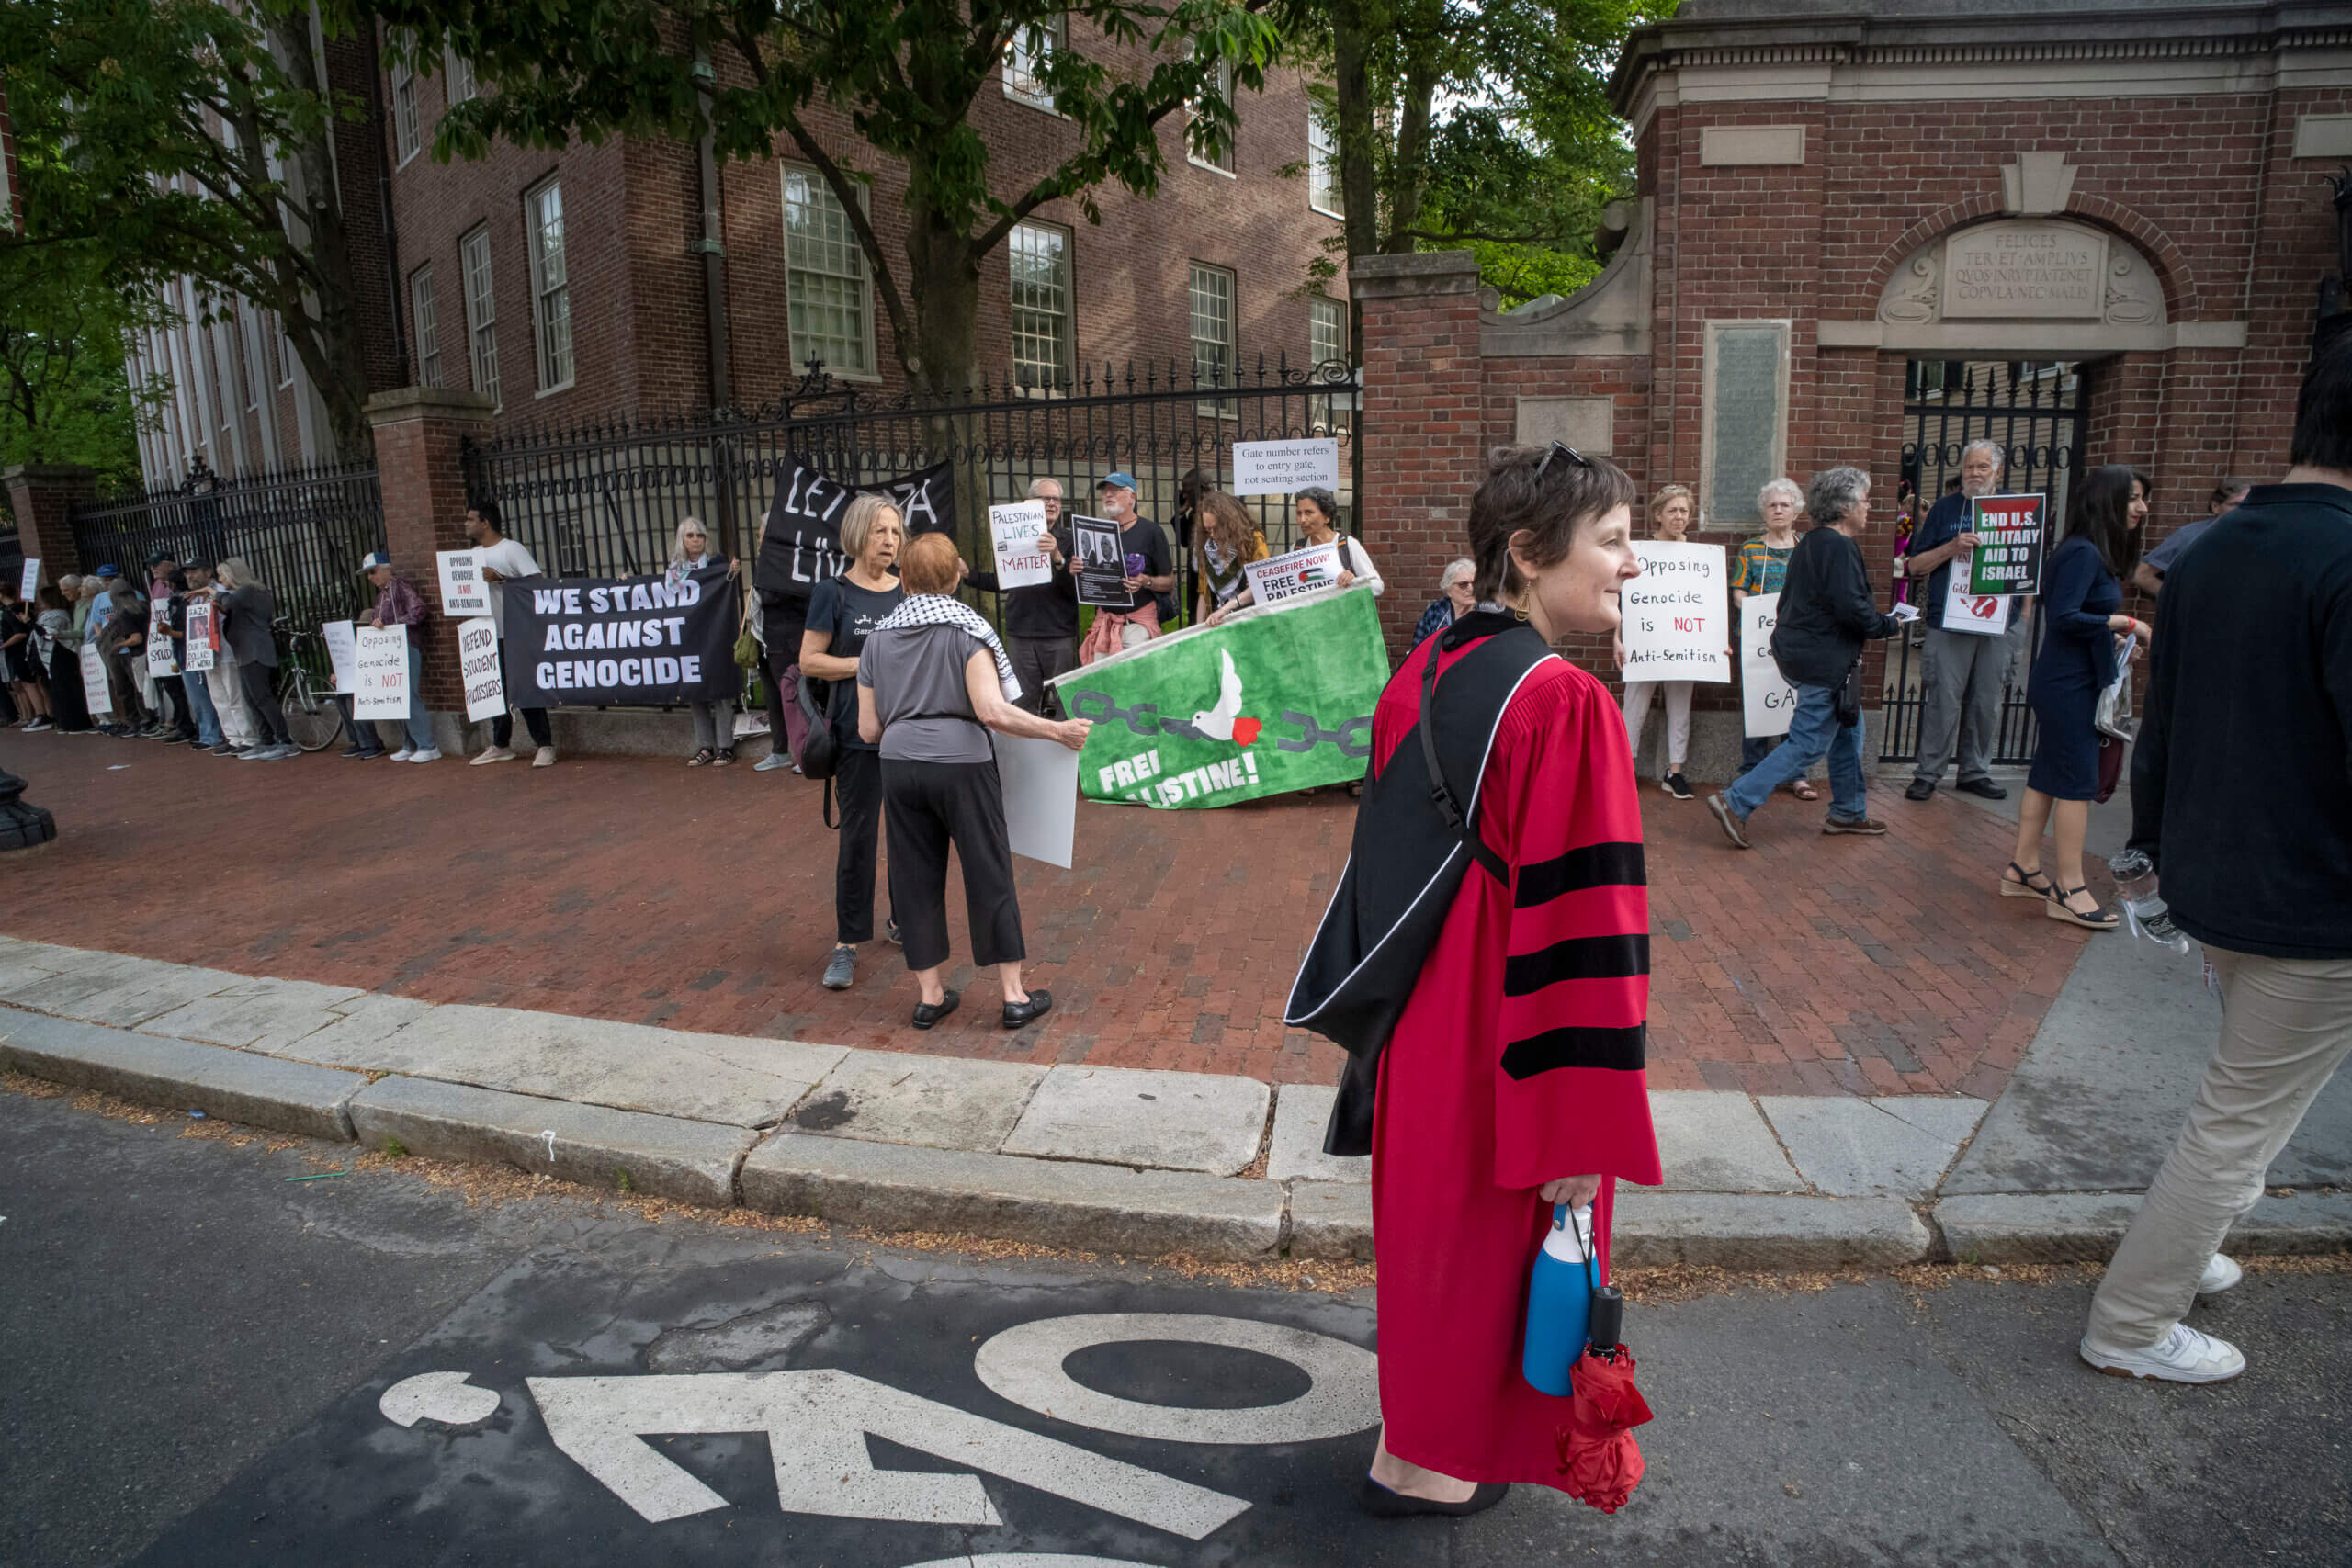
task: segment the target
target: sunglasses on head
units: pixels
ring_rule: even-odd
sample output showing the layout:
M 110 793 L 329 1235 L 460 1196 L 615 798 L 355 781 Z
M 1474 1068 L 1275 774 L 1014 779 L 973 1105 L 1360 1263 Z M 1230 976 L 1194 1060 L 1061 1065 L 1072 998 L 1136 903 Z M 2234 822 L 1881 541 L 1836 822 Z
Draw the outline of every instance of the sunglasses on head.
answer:
M 1557 440 L 1549 443 L 1549 448 L 1537 468 L 1535 476 L 1540 481 L 1555 459 L 1564 457 L 1579 468 L 1590 468 L 1591 462 L 1574 448 Z

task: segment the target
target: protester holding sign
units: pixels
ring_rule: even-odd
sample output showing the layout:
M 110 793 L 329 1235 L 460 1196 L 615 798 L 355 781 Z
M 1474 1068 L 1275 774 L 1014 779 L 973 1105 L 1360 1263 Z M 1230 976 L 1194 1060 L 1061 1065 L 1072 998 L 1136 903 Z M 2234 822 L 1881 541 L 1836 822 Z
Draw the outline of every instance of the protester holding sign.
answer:
M 827 989 L 846 989 L 854 983 L 856 947 L 873 939 L 873 900 L 883 795 L 878 748 L 859 734 L 859 705 L 854 683 L 866 640 L 906 597 L 896 570 L 903 538 L 900 515 L 879 495 L 861 494 L 849 501 L 839 516 L 838 541 L 852 561 L 847 570 L 816 584 L 797 662 L 810 687 L 837 748 L 834 780 L 840 801 L 835 893 L 837 942 L 821 976 Z
M 1023 943 L 999 771 L 988 732 L 1053 740 L 1080 750 L 1091 727 L 1084 718 L 1051 722 L 1013 705 L 1021 689 L 1009 657 L 985 619 L 952 597 L 966 569 L 952 539 L 933 533 L 908 545 L 902 575 L 907 598 L 873 630 L 857 661 L 858 738 L 877 748 L 888 813 L 890 895 L 901 928 L 905 959 L 919 986 L 913 1027 L 926 1031 L 956 1010 L 960 997 L 943 985 L 949 947 L 944 897 L 948 852 L 952 843 L 962 868 L 975 964 L 999 974 L 1005 1029 L 1021 1029 L 1051 1010 L 1052 997 L 1023 986 Z
M 423 693 L 424 626 L 431 610 L 415 584 L 397 573 L 387 553 L 374 552 L 363 563 L 363 572 L 379 594 L 369 625 L 380 630 L 398 626 L 407 628 L 406 659 L 410 701 L 405 721 L 406 743 L 392 754 L 392 761 L 430 762 L 442 757 L 435 740 Z M 382 755 L 382 745 L 373 723 L 355 720 L 354 728 L 362 730 L 360 757 Z
M 1195 499 L 1194 547 L 1199 596 L 1194 619 L 1213 625 L 1220 623 L 1229 609 L 1248 601 L 1247 565 L 1268 558 L 1267 540 L 1236 498 L 1214 490 L 1204 490 Z
M 147 601 L 136 592 L 120 588 L 104 596 L 111 607 L 96 636 L 96 647 L 105 666 L 113 705 L 113 723 L 108 732 L 118 738 L 159 738 L 166 732 L 162 716 L 146 703 L 138 677 L 144 672 L 149 615 Z
M 0 660 L 27 733 L 51 728 L 46 688 L 46 661 L 38 656 L 31 606 L 21 598 L 11 584 L 0 583 Z
M 79 592 L 79 579 L 71 574 L 41 592 L 41 606 L 35 624 L 44 638 L 48 684 L 55 728 L 62 733 L 85 733 L 93 728 L 79 668 L 79 643 L 74 633 L 72 613 L 66 606 L 68 594 Z
M 258 736 L 255 744 L 236 754 L 243 761 L 283 761 L 300 754 L 293 743 L 274 688 L 278 660 L 275 639 L 276 597 L 258 579 L 243 558 L 232 557 L 220 562 L 218 573 L 222 591 L 213 601 L 223 617 L 223 634 L 234 656 L 246 703 L 253 715 Z
M 1049 578 L 1041 584 L 1004 587 L 998 570 L 971 571 L 969 581 L 974 587 L 1001 594 L 1004 643 L 1023 689 L 1017 705 L 1035 714 L 1044 714 L 1054 696 L 1049 682 L 1077 666 L 1079 615 L 1077 592 L 1069 563 L 1076 545 L 1065 518 L 1063 488 L 1057 480 L 1040 477 L 1028 486 L 1028 495 L 1042 509 L 1043 525 L 1035 542 L 1049 562 Z
M 2128 634 L 2146 648 L 2154 636 L 2149 626 L 2121 613 L 2121 580 L 2130 570 L 2148 507 L 2149 482 L 2145 475 L 2124 465 L 2095 468 L 2075 492 L 2070 536 L 2048 557 L 2044 593 L 2044 636 L 2029 681 L 2030 700 L 2039 722 L 2035 751 L 2020 808 L 2014 859 L 2000 877 L 2003 897 L 2042 897 L 2049 918 L 2095 930 L 2113 930 L 2120 920 L 2088 891 L 2082 861 L 2090 802 L 2100 797 L 2101 736 L 2094 722 L 2099 694 L 2119 677 L 2116 643 Z M 2054 833 L 2054 855 L 2049 869 L 2056 883 L 2037 885 L 2043 865 L 2040 844 L 2046 829 Z
M 1136 479 L 1125 471 L 1114 471 L 1097 483 L 1098 504 L 1103 519 L 1117 526 L 1121 592 L 1132 596 L 1124 608 L 1100 605 L 1079 654 L 1081 665 L 1144 643 L 1160 635 L 1168 614 L 1160 596 L 1173 592 L 1175 576 L 1166 534 L 1156 522 L 1141 516 L 1137 509 Z
M 1734 616 L 1741 617 L 1743 604 L 1750 595 L 1777 595 L 1784 583 L 1787 562 L 1794 548 L 1797 536 L 1796 525 L 1804 507 L 1803 492 L 1792 479 L 1781 476 L 1767 482 L 1758 492 L 1758 507 L 1765 523 L 1765 533 L 1744 541 L 1734 555 L 1729 590 Z M 1748 734 L 1743 737 L 1741 773 L 1753 768 L 1781 742 L 1777 735 Z M 1801 776 L 1790 782 L 1790 792 L 1802 801 L 1817 800 L 1817 791 Z M 1752 649 L 1743 645 L 1743 676 L 1747 661 L 1761 654 L 1769 660 L 1769 649 Z
M 183 744 L 199 744 L 200 728 L 196 705 L 182 677 L 184 650 L 181 620 L 185 582 L 176 559 L 166 550 L 157 549 L 147 558 L 149 611 L 148 672 L 163 704 L 170 708 L 169 728 L 161 739 Z
M 735 695 L 688 702 L 693 723 L 695 750 L 688 758 L 688 766 L 731 765 L 736 761 L 734 741 Z M 665 574 L 674 586 L 698 572 L 713 568 L 725 568 L 730 576 L 741 577 L 741 565 L 711 548 L 706 525 L 690 514 L 679 522 Z
M 202 634 L 210 646 L 210 664 L 203 672 L 209 694 L 218 718 L 220 739 L 209 753 L 215 756 L 237 756 L 258 742 L 259 728 L 246 701 L 233 650 L 223 635 L 225 617 L 219 608 L 215 569 L 209 561 L 191 561 L 187 569 L 191 604 L 204 607 Z
M 1363 581 L 1375 597 L 1385 592 L 1385 581 L 1359 540 L 1338 532 L 1339 504 L 1336 495 L 1326 487 L 1313 486 L 1298 491 L 1292 500 L 1299 543 L 1283 556 L 1270 558 L 1280 564 L 1300 558 L 1311 558 L 1304 578 L 1278 572 L 1276 581 L 1288 581 L 1292 597 L 1302 592 L 1324 592 L 1346 589 Z M 1261 594 L 1260 585 L 1267 582 L 1269 570 L 1261 561 L 1256 571 L 1244 569 L 1250 581 L 1223 609 L 1225 615 L 1255 604 L 1272 602 L 1272 587 Z M 1338 570 L 1325 581 L 1313 581 L 1320 569 L 1312 564 L 1311 552 L 1329 551 L 1325 559 L 1336 564 Z
M 1923 578 L 1922 711 L 1917 762 L 1904 798 L 1914 802 L 1928 800 L 1957 751 L 1959 790 L 1988 799 L 2005 799 L 2007 791 L 1989 777 L 2007 672 L 2025 650 L 2028 619 L 2023 600 L 2003 597 L 1998 605 L 2007 622 L 1988 635 L 1947 626 L 1952 573 L 1983 541 L 1967 525 L 1973 499 L 1996 493 L 2006 468 L 2006 450 L 1996 440 L 1970 441 L 1961 454 L 1960 491 L 1940 496 L 1914 532 L 1906 562 L 1913 578 Z
M 506 630 L 506 599 L 495 587 L 502 581 L 535 578 L 543 573 L 528 548 L 503 535 L 500 511 L 492 501 L 483 500 L 468 507 L 464 529 L 474 547 L 476 564 L 484 582 L 492 585 L 492 615 L 503 642 Z M 536 750 L 533 767 L 553 767 L 558 759 L 546 707 L 526 706 L 519 709 Z M 511 747 L 513 722 L 511 712 L 503 712 L 492 720 L 492 744 L 471 760 L 474 766 L 516 759 Z
M 1653 694 L 1663 690 L 1668 726 L 1661 789 L 1678 800 L 1695 798 L 1683 774 L 1689 749 L 1693 681 L 1628 680 L 1624 686 L 1622 710 L 1631 750 L 1636 757 Z M 1649 502 L 1651 538 L 1664 543 L 1682 544 L 1694 515 L 1693 493 L 1688 486 L 1677 483 L 1663 486 Z M 1627 643 L 1622 632 L 1614 642 L 1617 662 L 1622 671 L 1627 661 Z

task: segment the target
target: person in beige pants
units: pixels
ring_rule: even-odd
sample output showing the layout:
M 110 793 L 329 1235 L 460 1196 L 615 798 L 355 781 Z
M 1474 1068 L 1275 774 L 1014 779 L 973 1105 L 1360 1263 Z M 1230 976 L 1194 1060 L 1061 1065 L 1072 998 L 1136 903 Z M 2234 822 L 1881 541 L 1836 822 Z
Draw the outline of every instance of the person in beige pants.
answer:
M 2132 843 L 2154 859 L 2175 923 L 2205 945 L 2223 995 L 2223 1027 L 2179 1139 L 2159 1170 L 2096 1293 L 2079 1354 L 2110 1374 L 2208 1383 L 2239 1376 L 2246 1359 L 2236 1347 L 2182 1322 L 2198 1293 L 2233 1287 L 2242 1271 L 2218 1251 L 2233 1224 L 2259 1201 L 2269 1167 L 2352 1046 L 2352 333 L 2341 334 L 2317 355 L 2301 393 L 2289 471 L 2281 484 L 2253 487 L 2239 508 L 2213 524 L 2166 575 L 2156 614 L 2148 705 L 2133 750 Z

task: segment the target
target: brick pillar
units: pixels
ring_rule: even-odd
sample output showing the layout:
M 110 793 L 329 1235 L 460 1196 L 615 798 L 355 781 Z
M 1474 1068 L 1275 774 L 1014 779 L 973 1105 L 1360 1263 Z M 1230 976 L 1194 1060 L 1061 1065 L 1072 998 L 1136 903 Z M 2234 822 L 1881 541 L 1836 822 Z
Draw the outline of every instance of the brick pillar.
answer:
M 411 387 L 371 396 L 365 408 L 373 428 L 388 548 L 397 570 L 413 581 L 436 614 L 424 627 L 425 642 L 424 694 L 443 749 L 459 750 L 474 731 L 466 723 L 456 643 L 456 623 L 442 615 L 435 552 L 468 547 L 462 524 L 468 500 L 460 455 L 461 440 L 492 434 L 493 404 L 485 395 L 436 388 Z
M 1392 653 L 1400 655 L 1446 564 L 1464 553 L 1468 503 L 1484 474 L 1484 382 L 1477 266 L 1470 252 L 1358 257 L 1350 264 L 1351 292 L 1362 310 L 1363 462 L 1358 527 L 1389 586 L 1380 604 L 1384 628 Z
M 79 575 L 84 568 L 71 525 L 73 504 L 96 499 L 96 473 L 90 468 L 70 465 L 19 465 L 9 467 L 0 478 L 6 485 L 9 505 L 18 525 L 23 557 L 41 561 L 41 582 L 51 585 L 65 575 Z

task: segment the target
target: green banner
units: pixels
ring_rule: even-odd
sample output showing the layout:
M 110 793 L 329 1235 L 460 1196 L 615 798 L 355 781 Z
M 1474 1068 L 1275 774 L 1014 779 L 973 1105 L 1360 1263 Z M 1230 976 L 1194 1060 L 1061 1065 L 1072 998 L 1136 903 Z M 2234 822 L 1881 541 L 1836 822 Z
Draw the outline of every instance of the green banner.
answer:
M 1170 808 L 1211 807 L 1364 777 L 1372 747 L 1372 714 L 1390 672 L 1372 592 L 1361 587 L 1238 615 L 1221 626 L 1191 627 L 1065 675 L 1057 682 L 1066 712 L 1095 721 L 1079 764 L 1084 797 Z

